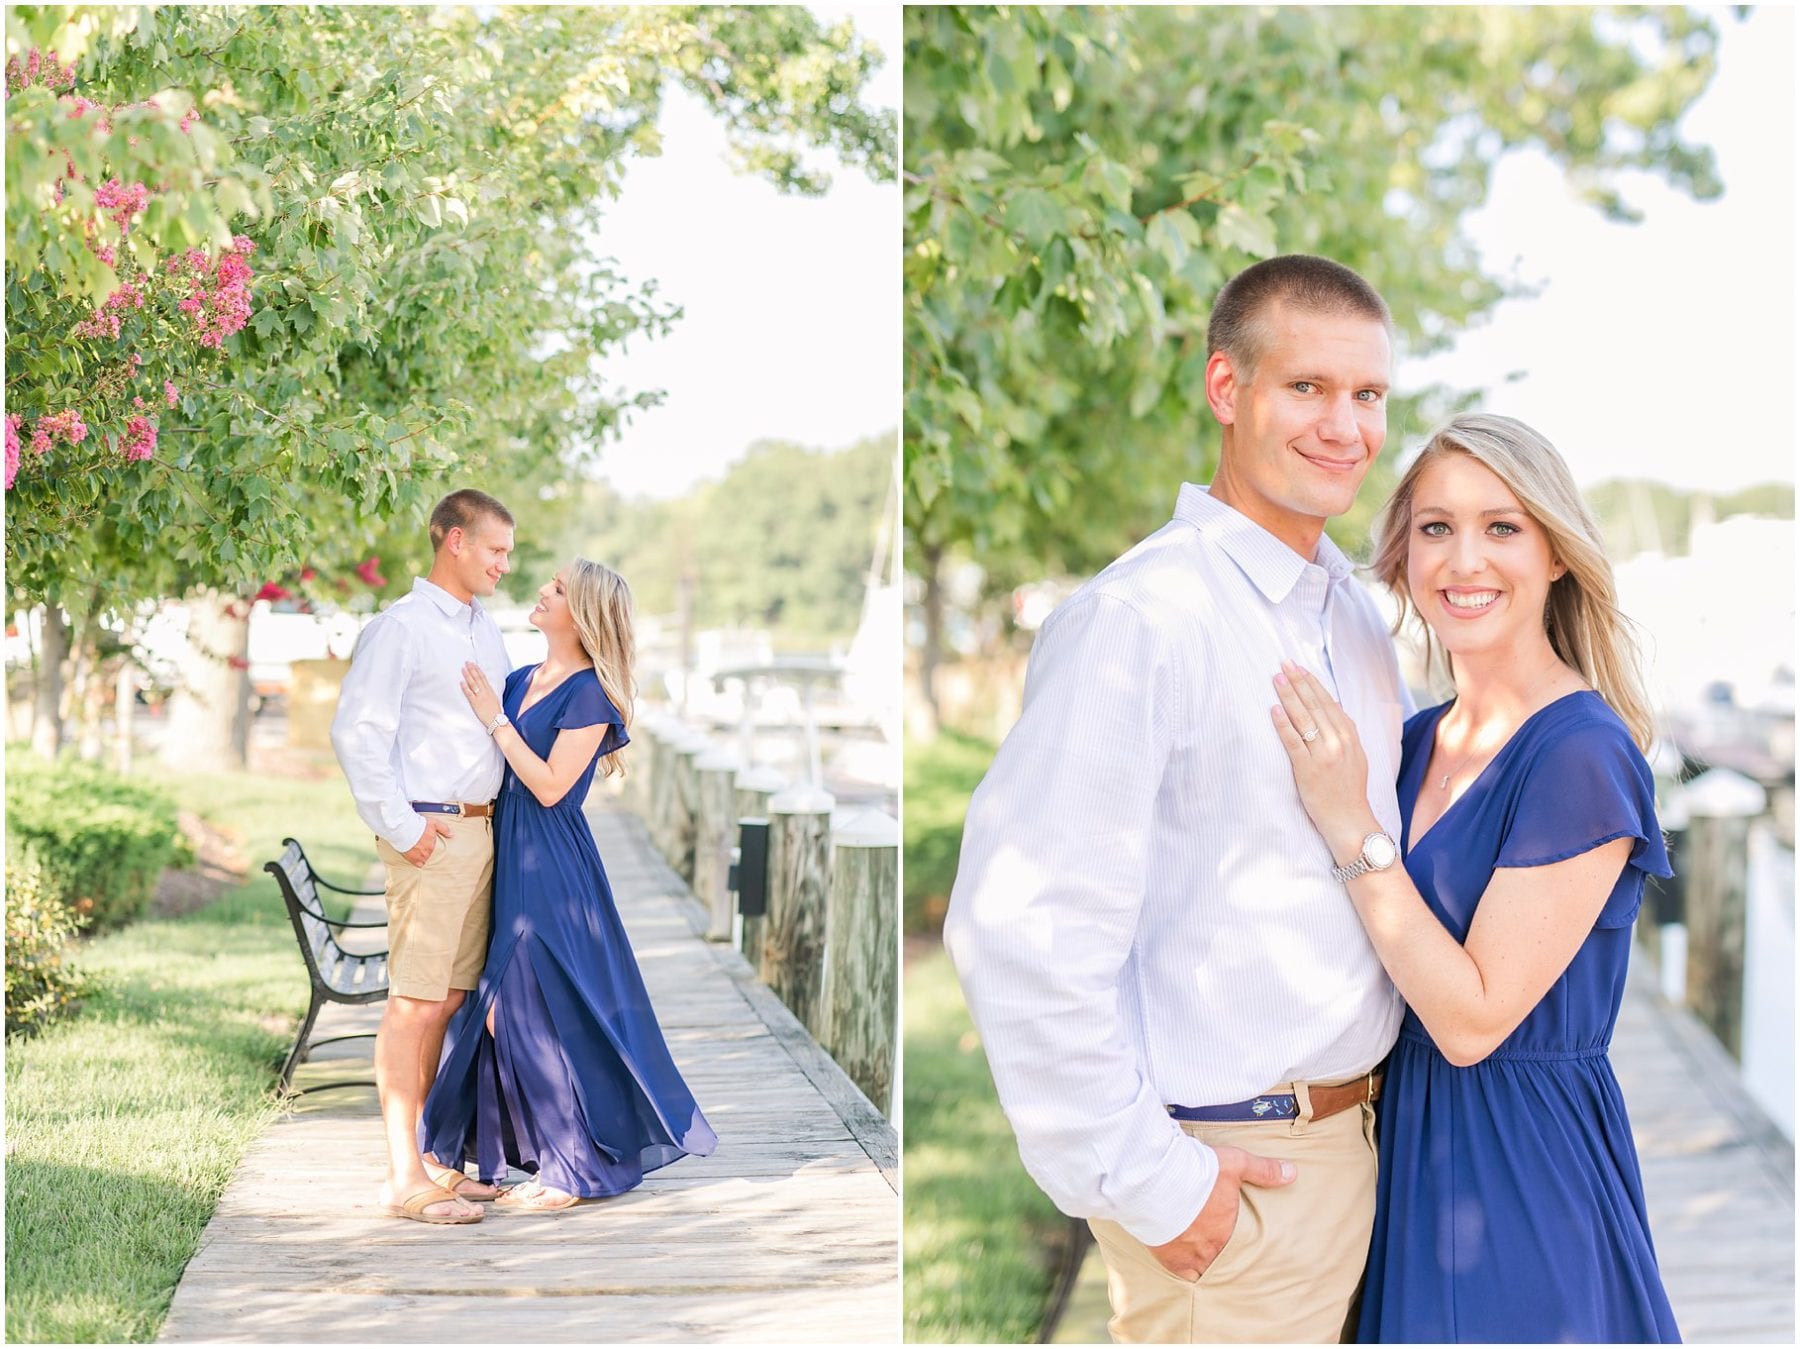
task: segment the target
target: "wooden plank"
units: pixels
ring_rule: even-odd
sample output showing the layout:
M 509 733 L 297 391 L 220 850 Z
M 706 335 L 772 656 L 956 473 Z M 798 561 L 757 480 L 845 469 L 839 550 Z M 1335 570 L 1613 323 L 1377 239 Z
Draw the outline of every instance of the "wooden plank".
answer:
M 458 1343 L 503 1341 L 510 1343 L 898 1343 L 899 1296 L 880 1297 L 853 1287 L 769 1295 L 516 1298 L 477 1295 L 445 1298 L 318 1294 L 300 1297 L 279 1289 L 198 1289 L 179 1318 L 173 1309 L 164 1339 L 249 1343 Z M 295 1334 L 296 1324 L 306 1325 L 306 1335 Z

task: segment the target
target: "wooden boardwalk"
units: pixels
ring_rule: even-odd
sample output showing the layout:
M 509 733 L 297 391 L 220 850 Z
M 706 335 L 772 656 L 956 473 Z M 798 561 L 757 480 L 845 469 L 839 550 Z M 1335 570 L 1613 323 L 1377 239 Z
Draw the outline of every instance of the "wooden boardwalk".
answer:
M 1688 1343 L 1795 1343 L 1794 1147 L 1749 1098 L 1728 1055 L 1689 1013 L 1665 1004 L 1635 961 L 1613 1044 L 1612 1059 L 1626 1100 L 1642 1165 L 1653 1240 L 1679 1328 Z M 1058 1343 L 1106 1342 L 1108 1311 L 1104 1266 L 1091 1248 L 1054 1339 Z
M 166 1341 L 301 1342 L 894 1342 L 900 1338 L 897 1149 L 894 1132 L 732 950 L 702 940 L 707 915 L 652 848 L 635 818 L 603 802 L 589 811 L 624 920 L 677 1063 L 721 1140 L 717 1152 L 654 1171 L 635 1192 L 550 1215 L 489 1214 L 479 1225 L 429 1226 L 382 1216 L 375 1200 L 384 1162 L 373 1090 L 343 1089 L 304 1098 L 254 1145 L 228 1187 L 178 1288 L 160 1338 Z M 297 1084 L 363 1074 L 370 1041 L 327 1047 L 297 1075 Z M 320 1036 L 374 1027 L 380 1008 L 331 1008 L 321 1019 Z

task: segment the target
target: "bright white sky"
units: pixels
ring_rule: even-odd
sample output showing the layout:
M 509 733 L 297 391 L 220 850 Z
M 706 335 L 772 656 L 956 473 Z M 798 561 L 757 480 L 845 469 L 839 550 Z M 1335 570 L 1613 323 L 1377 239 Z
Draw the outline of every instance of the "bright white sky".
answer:
M 678 497 L 700 480 L 718 477 L 758 439 L 778 439 L 833 450 L 899 426 L 901 380 L 901 201 L 897 183 L 873 184 L 862 171 L 833 166 L 833 187 L 822 199 L 784 196 L 762 179 L 736 174 L 728 167 L 726 139 L 718 123 L 686 92 L 671 91 L 664 104 L 662 155 L 630 166 L 623 195 L 604 218 L 598 250 L 619 260 L 627 277 L 658 279 L 660 298 L 683 305 L 686 314 L 663 339 L 637 342 L 603 371 L 609 387 L 665 389 L 664 406 L 643 413 L 602 453 L 600 474 L 626 495 Z M 811 9 L 829 24 L 847 16 L 888 57 L 864 96 L 871 105 L 899 109 L 900 89 L 900 6 L 813 5 Z
M 1718 72 L 1683 124 L 1688 140 L 1712 146 L 1725 192 L 1712 203 L 1696 203 L 1647 175 L 1627 182 L 1626 199 L 1645 213 L 1639 225 L 1612 224 L 1574 198 L 1549 160 L 1537 152 L 1509 155 L 1494 173 L 1489 203 L 1466 222 L 1491 274 L 1508 275 L 1516 258 L 1521 279 L 1546 283 L 1538 298 L 1504 302 L 1487 325 L 1462 335 L 1453 351 L 1405 365 L 1400 380 L 1408 388 L 1435 381 L 1487 390 L 1484 407 L 1530 422 L 1562 450 L 1583 485 L 1616 476 L 1648 477 L 1682 487 L 1727 491 L 1756 482 L 1795 479 L 1797 405 L 1796 300 L 1796 13 L 1791 9 L 1762 5 L 1742 22 L 1723 9 L 1711 11 L 1721 34 Z M 1404 449 L 1414 449 L 1428 428 L 1411 428 Z M 1527 372 L 1516 384 L 1503 382 L 1513 370 Z

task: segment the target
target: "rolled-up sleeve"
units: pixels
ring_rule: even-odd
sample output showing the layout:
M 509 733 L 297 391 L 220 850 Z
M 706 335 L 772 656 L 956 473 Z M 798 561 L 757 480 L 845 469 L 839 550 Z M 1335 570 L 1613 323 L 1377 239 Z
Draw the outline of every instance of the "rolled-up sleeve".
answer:
M 1136 935 L 1152 853 L 1158 792 L 1185 698 L 1192 697 L 1159 629 L 1126 600 L 1098 592 L 1072 599 L 1046 623 L 1031 657 L 1023 710 L 971 802 L 945 932 L 946 947 L 957 971 L 1025 1165 L 1045 1193 L 1067 1214 L 1115 1220 L 1145 1244 L 1161 1244 L 1184 1232 L 1204 1204 L 1218 1175 L 1216 1156 L 1172 1122 L 1126 1033 L 1120 1003 L 1139 999 L 1120 985 Z
M 362 632 L 342 686 L 330 733 L 333 746 L 349 784 L 359 816 L 379 836 L 403 853 L 417 844 L 424 832 L 424 823 L 408 801 L 394 763 L 400 723 L 401 694 L 410 675 L 410 651 L 405 632 L 396 621 L 377 619 Z

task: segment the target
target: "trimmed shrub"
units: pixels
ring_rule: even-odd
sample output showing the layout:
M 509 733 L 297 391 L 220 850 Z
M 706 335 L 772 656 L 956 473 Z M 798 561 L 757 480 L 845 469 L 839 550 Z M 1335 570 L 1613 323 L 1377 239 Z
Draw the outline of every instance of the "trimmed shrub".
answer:
M 86 976 L 67 961 L 67 950 L 82 922 L 67 905 L 48 892 L 42 868 L 33 861 L 6 862 L 5 871 L 5 1037 L 33 1032 L 48 1022 L 67 1014 L 90 986 Z
M 164 866 L 188 864 L 193 851 L 179 830 L 176 804 L 160 791 L 124 780 L 96 765 L 74 761 L 45 762 L 29 754 L 8 755 L 6 790 L 8 861 L 30 862 L 38 868 L 44 894 L 67 905 L 85 925 L 100 930 L 120 926 L 140 916 L 150 899 Z

